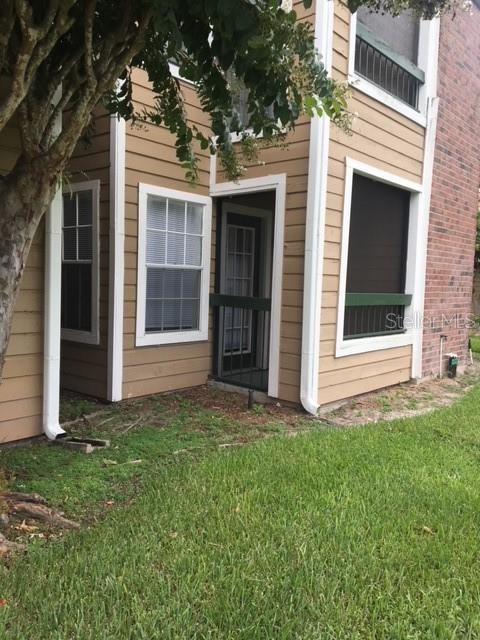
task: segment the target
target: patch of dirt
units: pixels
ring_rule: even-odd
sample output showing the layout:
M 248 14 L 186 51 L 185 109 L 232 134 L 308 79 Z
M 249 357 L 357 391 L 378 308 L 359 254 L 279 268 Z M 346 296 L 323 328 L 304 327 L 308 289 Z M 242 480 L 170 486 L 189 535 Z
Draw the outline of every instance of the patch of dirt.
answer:
M 219 412 L 233 421 L 240 421 L 247 424 L 260 425 L 277 421 L 286 424 L 294 425 L 300 420 L 305 419 L 305 415 L 299 408 L 285 405 L 280 402 L 261 404 L 256 402 L 250 410 L 248 406 L 248 398 L 244 394 L 220 390 L 205 384 L 204 386 L 192 388 L 176 394 L 164 396 L 166 406 L 174 411 L 190 403 L 192 408 L 198 407 L 208 411 Z
M 95 429 L 107 430 L 119 435 L 138 428 L 145 424 L 161 428 L 168 425 L 168 415 L 184 411 L 190 415 L 194 423 L 196 408 L 223 417 L 232 422 L 239 422 L 246 426 L 256 427 L 276 422 L 293 429 L 299 422 L 304 422 L 308 416 L 298 408 L 286 405 L 279 402 L 263 404 L 255 403 L 252 408 L 248 409 L 248 398 L 243 394 L 220 390 L 208 385 L 203 385 L 195 388 L 127 400 L 113 405 L 100 404 L 84 404 L 81 396 L 76 397 L 70 393 L 66 397 L 61 399 L 61 404 L 67 403 L 70 420 L 62 425 L 75 434 L 90 433 Z M 72 416 L 73 408 L 78 408 L 77 414 Z
M 480 381 L 480 360 L 476 359 L 465 373 L 453 379 L 446 377 L 441 379 L 437 378 L 418 383 L 410 382 L 365 394 L 344 402 L 328 406 L 320 410 L 319 417 L 321 421 L 333 426 L 349 426 L 422 415 L 439 408 L 451 405 L 468 391 L 472 386 Z
M 69 393 L 65 400 L 72 420 L 68 424 L 68 431 L 92 433 L 92 430 L 108 431 L 117 436 L 146 425 L 162 428 L 168 426 L 169 415 L 183 411 L 191 415 L 190 428 L 202 430 L 202 425 L 195 420 L 195 410 L 198 409 L 240 424 L 246 428 L 239 440 L 249 441 L 260 435 L 252 432 L 275 423 L 285 431 L 295 433 L 307 429 L 307 421 L 341 427 L 421 415 L 452 404 L 474 385 L 480 381 L 480 359 L 476 359 L 464 374 L 452 379 L 445 377 L 441 379 L 436 378 L 419 383 L 409 382 L 372 392 L 321 408 L 317 419 L 312 418 L 299 408 L 279 403 L 255 404 L 249 410 L 247 397 L 243 394 L 225 391 L 206 385 L 184 390 L 132 399 L 113 405 L 91 402 Z M 78 409 L 77 416 L 72 415 L 74 407 Z M 248 433 L 251 426 L 252 434 Z

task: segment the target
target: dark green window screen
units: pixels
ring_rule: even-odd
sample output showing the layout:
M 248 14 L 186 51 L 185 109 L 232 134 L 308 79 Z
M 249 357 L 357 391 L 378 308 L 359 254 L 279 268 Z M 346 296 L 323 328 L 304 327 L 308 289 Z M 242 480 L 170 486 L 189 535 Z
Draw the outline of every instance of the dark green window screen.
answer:
M 405 306 L 402 297 L 395 299 L 386 295 L 380 296 L 371 296 L 367 294 L 404 294 L 409 220 L 410 192 L 355 174 L 353 180 L 346 288 L 346 297 L 344 331 L 344 338 L 350 338 L 404 331 L 402 320 Z M 350 294 L 363 294 L 359 301 L 359 297 Z
M 353 178 L 346 293 L 404 293 L 405 275 L 410 193 L 404 190 L 354 174 Z

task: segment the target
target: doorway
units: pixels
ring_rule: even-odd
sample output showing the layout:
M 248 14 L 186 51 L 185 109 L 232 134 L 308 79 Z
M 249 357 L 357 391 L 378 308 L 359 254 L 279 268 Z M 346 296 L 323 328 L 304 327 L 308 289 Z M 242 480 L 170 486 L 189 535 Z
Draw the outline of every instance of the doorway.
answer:
M 215 309 L 215 329 L 214 374 L 217 379 L 231 384 L 261 391 L 268 392 L 272 279 L 273 236 L 275 201 L 273 192 L 254 194 L 227 198 L 217 201 L 217 265 L 216 292 L 212 297 L 212 303 Z

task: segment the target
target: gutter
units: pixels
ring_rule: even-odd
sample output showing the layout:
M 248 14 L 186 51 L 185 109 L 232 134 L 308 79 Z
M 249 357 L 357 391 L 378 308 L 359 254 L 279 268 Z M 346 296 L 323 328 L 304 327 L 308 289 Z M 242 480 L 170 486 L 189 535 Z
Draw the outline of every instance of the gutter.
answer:
M 314 116 L 310 125 L 310 137 L 305 240 L 305 256 L 301 367 L 300 396 L 302 405 L 308 413 L 315 415 L 319 409 L 318 394 L 321 318 L 326 205 L 330 127 L 330 121 L 326 116 L 320 117 Z M 315 35 L 317 42 L 317 48 L 322 57 L 326 69 L 330 72 L 332 63 L 334 8 L 333 0 L 317 0 L 315 19 Z

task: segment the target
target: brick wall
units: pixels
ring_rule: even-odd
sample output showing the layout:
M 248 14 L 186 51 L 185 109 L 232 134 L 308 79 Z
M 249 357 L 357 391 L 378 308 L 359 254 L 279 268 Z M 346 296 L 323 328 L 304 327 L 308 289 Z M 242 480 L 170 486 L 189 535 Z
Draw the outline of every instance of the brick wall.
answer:
M 468 330 L 461 321 L 471 313 L 475 233 L 480 173 L 480 8 L 474 3 L 470 14 L 458 10 L 455 17 L 445 16 L 441 19 L 438 80 L 439 108 L 428 241 L 423 346 L 423 376 L 439 373 L 440 334 L 448 335 L 444 350 L 459 354 L 461 367 L 468 363 Z M 446 357 L 442 365 L 446 368 Z M 442 323 L 442 316 L 448 320 Z

